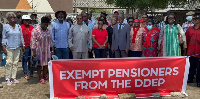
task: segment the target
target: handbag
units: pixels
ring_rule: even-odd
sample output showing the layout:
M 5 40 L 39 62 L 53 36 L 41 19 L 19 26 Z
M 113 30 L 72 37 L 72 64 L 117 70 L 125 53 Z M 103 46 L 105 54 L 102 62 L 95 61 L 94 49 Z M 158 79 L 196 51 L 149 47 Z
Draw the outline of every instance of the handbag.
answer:
M 38 71 L 40 66 L 40 60 L 39 60 L 35 57 L 31 57 L 29 61 L 28 69 L 31 71 Z

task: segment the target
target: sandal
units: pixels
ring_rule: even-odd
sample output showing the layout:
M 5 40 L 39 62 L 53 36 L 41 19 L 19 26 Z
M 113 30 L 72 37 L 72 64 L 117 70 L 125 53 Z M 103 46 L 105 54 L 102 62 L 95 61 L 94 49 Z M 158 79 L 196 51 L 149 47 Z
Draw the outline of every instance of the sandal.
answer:
M 24 77 L 26 80 L 30 80 L 29 79 L 28 75 L 24 75 Z
M 50 78 L 47 76 L 43 79 L 48 80 Z
M 46 82 L 43 78 L 42 80 L 41 78 L 40 83 L 44 84 Z

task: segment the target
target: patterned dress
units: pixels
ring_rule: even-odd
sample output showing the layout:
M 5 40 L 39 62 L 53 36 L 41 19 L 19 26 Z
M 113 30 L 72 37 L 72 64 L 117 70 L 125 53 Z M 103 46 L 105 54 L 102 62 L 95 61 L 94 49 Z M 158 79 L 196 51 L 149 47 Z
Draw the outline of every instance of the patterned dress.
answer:
M 38 27 L 34 28 L 31 34 L 31 49 L 36 49 L 36 55 L 39 60 L 40 60 L 40 64 L 41 66 L 45 66 L 48 65 L 49 60 L 50 62 L 51 56 L 50 47 L 52 46 L 50 31 L 48 29 L 45 31 L 42 30 L 40 26 L 36 26 Z
M 158 29 L 160 28 L 154 27 L 156 29 L 152 29 L 153 31 L 151 35 L 150 42 L 151 40 L 150 46 L 151 47 L 147 48 L 144 46 L 143 45 L 142 57 L 157 57 L 158 56 L 157 51 L 157 49 L 159 37 L 160 30 Z M 145 42 L 147 35 L 146 29 L 143 33 L 143 44 Z

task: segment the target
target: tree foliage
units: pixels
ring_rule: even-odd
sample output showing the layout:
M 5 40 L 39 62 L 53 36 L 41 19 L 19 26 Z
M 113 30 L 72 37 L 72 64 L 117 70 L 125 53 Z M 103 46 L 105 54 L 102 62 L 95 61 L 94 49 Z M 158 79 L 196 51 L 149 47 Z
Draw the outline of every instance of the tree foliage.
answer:
M 144 10 L 144 9 L 149 10 L 153 8 L 159 9 L 160 8 L 162 9 L 170 7 L 175 7 L 182 8 L 188 6 L 190 6 L 190 8 L 194 5 L 198 6 L 196 5 L 198 4 L 199 6 L 199 2 L 200 0 L 106 0 L 106 3 L 109 4 L 113 4 L 117 7 L 124 8 L 130 8 L 128 9 L 132 8 L 130 9 L 136 8 Z

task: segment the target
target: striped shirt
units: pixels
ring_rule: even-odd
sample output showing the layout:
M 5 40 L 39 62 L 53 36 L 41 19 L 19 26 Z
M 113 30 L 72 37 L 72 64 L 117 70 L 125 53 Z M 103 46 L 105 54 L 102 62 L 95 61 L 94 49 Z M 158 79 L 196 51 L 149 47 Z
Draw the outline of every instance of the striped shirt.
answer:
M 50 30 L 47 29 L 46 31 L 43 31 L 40 26 L 40 25 L 36 27 L 35 27 L 32 32 L 31 35 L 31 49 L 36 49 L 36 55 L 37 57 L 40 61 L 40 65 L 43 66 L 48 65 L 49 60 L 50 62 L 51 56 L 50 47 L 52 46 L 51 39 Z

